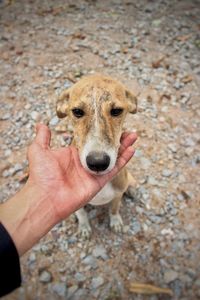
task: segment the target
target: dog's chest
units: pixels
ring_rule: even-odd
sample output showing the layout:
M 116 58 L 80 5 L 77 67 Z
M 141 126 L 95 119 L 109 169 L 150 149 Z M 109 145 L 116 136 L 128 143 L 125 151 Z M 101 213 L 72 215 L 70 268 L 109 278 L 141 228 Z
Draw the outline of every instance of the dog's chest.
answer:
M 111 183 L 109 181 L 103 188 L 89 203 L 93 205 L 102 205 L 108 203 L 115 198 L 116 194 L 116 192 Z

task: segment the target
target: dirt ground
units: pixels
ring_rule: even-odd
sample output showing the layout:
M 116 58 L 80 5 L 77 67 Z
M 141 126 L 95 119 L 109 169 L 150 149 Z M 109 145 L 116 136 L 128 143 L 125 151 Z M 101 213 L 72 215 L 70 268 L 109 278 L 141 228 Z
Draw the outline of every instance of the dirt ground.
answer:
M 1 202 L 5 201 L 24 185 L 22 180 L 27 168 L 26 151 L 28 145 L 34 137 L 34 126 L 37 121 L 48 121 L 52 132 L 52 142 L 54 146 L 65 145 L 67 141 L 66 129 L 56 116 L 55 105 L 57 95 L 84 75 L 97 72 L 107 74 L 119 79 L 138 95 L 138 113 L 127 118 L 126 129 L 137 131 L 139 137 L 136 143 L 136 154 L 128 166 L 136 180 L 134 198 L 125 197 L 120 211 L 125 224 L 125 233 L 117 235 L 110 231 L 108 224 L 108 215 L 106 207 L 87 207 L 93 230 L 92 238 L 86 242 L 77 236 L 77 224 L 74 216 L 56 226 L 31 250 L 21 258 L 23 286 L 3 299 L 54 299 L 147 300 L 167 299 L 194 300 L 200 299 L 200 199 L 199 195 L 200 179 L 200 24 L 200 1 L 154 0 L 72 1 L 9 0 L 0 2 L 0 138 Z M 173 292 L 173 296 L 161 295 L 139 295 L 130 291 L 130 282 L 150 283 L 160 287 L 170 288 Z

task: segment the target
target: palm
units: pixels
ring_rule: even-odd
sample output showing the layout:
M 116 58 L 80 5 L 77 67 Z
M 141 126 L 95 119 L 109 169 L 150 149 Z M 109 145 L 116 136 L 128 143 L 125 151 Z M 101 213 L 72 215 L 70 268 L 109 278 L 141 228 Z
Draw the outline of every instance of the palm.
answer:
M 34 145 L 31 150 L 32 159 L 29 159 L 30 163 L 30 171 L 29 180 L 34 182 L 42 189 L 43 193 L 49 194 L 49 198 L 54 200 L 58 209 L 64 213 L 65 204 L 67 208 L 69 204 L 65 199 L 73 199 L 72 205 L 74 205 L 74 210 L 85 204 L 85 202 L 92 198 L 100 189 L 104 181 L 97 177 L 93 176 L 86 172 L 84 168 L 81 165 L 78 156 L 77 150 L 73 147 L 63 148 L 56 150 L 44 149 L 39 145 Z
M 124 145 L 125 150 L 121 153 L 115 168 L 108 174 L 101 176 L 95 176 L 88 173 L 82 166 L 80 162 L 77 149 L 72 146 L 55 150 L 50 149 L 49 145 L 50 141 L 50 132 L 47 127 L 43 125 L 39 125 L 40 127 L 35 140 L 29 149 L 28 154 L 30 171 L 29 172 L 29 182 L 35 183 L 33 184 L 38 187 L 39 193 L 45 195 L 49 204 L 52 204 L 60 219 L 66 217 L 66 211 L 74 211 L 87 203 L 117 172 L 117 171 L 123 167 L 133 154 L 133 150 L 128 148 L 134 141 L 137 136 L 133 137 L 129 140 L 126 138 Z

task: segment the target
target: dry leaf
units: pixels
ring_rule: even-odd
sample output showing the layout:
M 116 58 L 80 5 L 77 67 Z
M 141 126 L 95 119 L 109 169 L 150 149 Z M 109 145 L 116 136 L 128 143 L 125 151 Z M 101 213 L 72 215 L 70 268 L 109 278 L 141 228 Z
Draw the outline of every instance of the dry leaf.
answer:
M 161 58 L 157 60 L 152 62 L 152 67 L 154 68 L 158 68 L 162 65 L 161 64 L 165 58 L 165 56 L 162 56 Z
M 188 83 L 192 81 L 193 79 L 194 78 L 190 75 L 186 75 L 186 76 L 182 78 L 182 82 L 184 83 Z
M 173 293 L 171 289 L 167 288 L 161 288 L 150 284 L 136 283 L 130 283 L 129 287 L 129 291 L 133 293 L 144 294 L 148 295 L 157 294 L 166 294 L 172 296 L 173 296 Z
M 188 40 L 191 36 L 191 34 L 187 34 L 189 35 L 178 36 L 177 39 L 179 41 L 184 42 Z

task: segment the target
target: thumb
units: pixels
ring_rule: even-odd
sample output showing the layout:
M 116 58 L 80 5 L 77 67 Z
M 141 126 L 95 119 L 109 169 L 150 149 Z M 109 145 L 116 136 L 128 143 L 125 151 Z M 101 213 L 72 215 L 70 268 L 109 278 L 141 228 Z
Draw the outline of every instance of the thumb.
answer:
M 46 125 L 39 123 L 37 124 L 36 125 L 36 136 L 34 141 L 38 144 L 43 148 L 46 149 L 50 146 L 51 134 L 50 130 L 49 129 Z

